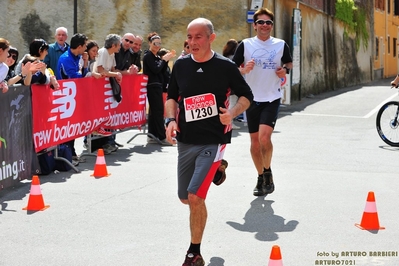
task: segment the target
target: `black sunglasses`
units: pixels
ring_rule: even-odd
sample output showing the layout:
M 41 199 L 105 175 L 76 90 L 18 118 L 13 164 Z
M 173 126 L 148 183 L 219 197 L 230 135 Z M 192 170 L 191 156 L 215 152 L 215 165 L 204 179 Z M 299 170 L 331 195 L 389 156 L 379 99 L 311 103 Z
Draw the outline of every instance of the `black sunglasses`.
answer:
M 134 42 L 128 39 L 125 39 L 125 41 L 130 43 L 131 44 L 135 43 Z
M 15 54 L 8 54 L 8 58 L 10 58 L 10 57 L 14 60 L 18 59 L 17 58 L 17 55 Z
M 271 20 L 264 20 L 260 19 L 256 21 L 255 24 L 263 25 L 265 24 L 271 26 L 269 25 L 273 25 L 273 21 Z

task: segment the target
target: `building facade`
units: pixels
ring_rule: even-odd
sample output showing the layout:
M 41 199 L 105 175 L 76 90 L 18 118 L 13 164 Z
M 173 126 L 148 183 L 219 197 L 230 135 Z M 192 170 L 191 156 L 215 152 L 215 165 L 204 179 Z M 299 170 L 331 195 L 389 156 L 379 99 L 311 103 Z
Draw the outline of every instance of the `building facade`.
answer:
M 247 12 L 251 8 L 252 0 L 233 0 L 229 1 L 211 0 L 159 0 L 155 1 L 141 0 L 93 0 L 89 1 L 73 0 L 60 0 L 56 1 L 44 0 L 2 0 L 2 10 L 8 10 L 0 16 L 0 36 L 9 39 L 11 44 L 19 49 L 21 54 L 25 53 L 32 38 L 43 38 L 50 43 L 54 42 L 54 32 L 57 27 L 64 26 L 70 31 L 68 41 L 75 31 L 86 34 L 90 39 L 95 39 L 102 47 L 105 36 L 110 33 L 124 34 L 128 31 L 145 38 L 150 32 L 156 31 L 162 38 L 163 46 L 168 49 L 174 49 L 179 53 L 182 49 L 186 34 L 187 24 L 196 17 L 206 17 L 214 23 L 217 37 L 213 45 L 215 51 L 220 52 L 229 38 L 240 40 L 254 35 L 253 26 L 247 22 Z M 293 87 L 291 95 L 293 101 L 311 94 L 316 94 L 344 87 L 370 82 L 374 76 L 374 68 L 381 68 L 381 62 L 373 55 L 376 49 L 381 50 L 381 45 L 374 47 L 374 28 L 372 19 L 366 22 L 371 32 L 367 48 L 356 49 L 354 36 L 344 37 L 345 26 L 334 18 L 335 0 L 263 0 L 263 6 L 272 10 L 275 14 L 275 20 L 273 36 L 284 39 L 292 48 L 293 40 L 293 9 L 300 9 L 302 17 L 300 35 L 301 48 L 300 59 L 300 84 Z M 356 0 L 361 4 L 374 6 L 373 0 Z M 390 33 L 390 42 L 397 39 L 397 31 Z M 144 40 L 143 49 L 147 49 L 148 45 Z M 389 61 L 383 60 L 382 67 Z M 378 32 L 379 37 L 386 36 Z M 370 18 L 374 16 L 372 9 Z M 391 57 L 394 51 L 390 49 Z
M 399 30 L 399 0 L 375 0 L 374 17 L 374 30 L 375 34 L 374 41 L 374 65 L 374 78 L 388 78 L 397 75 L 399 70 L 398 50 Z

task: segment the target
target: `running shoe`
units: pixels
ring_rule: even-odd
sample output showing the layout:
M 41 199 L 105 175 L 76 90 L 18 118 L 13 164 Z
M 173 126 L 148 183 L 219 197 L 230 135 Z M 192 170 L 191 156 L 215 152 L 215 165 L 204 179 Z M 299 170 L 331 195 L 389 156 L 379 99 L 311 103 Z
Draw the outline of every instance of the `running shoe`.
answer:
M 118 148 L 108 143 L 104 145 L 103 146 L 104 151 L 105 149 L 111 151 L 111 152 L 115 152 L 119 149 Z
M 224 182 L 226 178 L 226 174 L 225 171 L 228 165 L 228 162 L 226 160 L 222 159 L 219 167 L 215 174 L 213 181 L 213 183 L 219 186 L 220 185 Z
M 79 161 L 77 162 L 82 163 L 86 162 L 86 159 L 82 157 L 78 156 L 72 156 L 72 160 Z
M 274 192 L 275 188 L 273 180 L 273 176 L 271 171 L 264 171 L 263 176 L 265 184 L 265 192 L 266 194 L 270 194 Z
M 204 266 L 205 264 L 205 263 L 201 255 L 200 254 L 192 253 L 187 253 L 184 263 L 183 262 L 182 266 Z
M 264 175 L 260 176 L 258 176 L 258 178 L 256 186 L 254 189 L 253 194 L 255 196 L 264 196 L 266 193 L 264 177 Z

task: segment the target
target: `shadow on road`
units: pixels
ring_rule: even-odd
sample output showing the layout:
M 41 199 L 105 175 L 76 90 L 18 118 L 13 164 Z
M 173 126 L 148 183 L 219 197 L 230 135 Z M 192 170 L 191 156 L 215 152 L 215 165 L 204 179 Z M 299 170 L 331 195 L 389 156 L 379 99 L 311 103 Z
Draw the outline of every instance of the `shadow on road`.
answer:
M 225 260 L 219 257 L 212 257 L 210 260 L 210 264 L 209 262 L 208 266 L 224 266 L 224 264 Z
M 239 223 L 230 221 L 225 222 L 235 229 L 240 231 L 256 233 L 255 238 L 260 241 L 276 241 L 279 237 L 277 233 L 280 232 L 289 232 L 295 230 L 295 229 L 299 222 L 295 220 L 292 220 L 285 223 L 285 219 L 282 217 L 274 214 L 274 211 L 271 205 L 274 201 L 266 199 L 262 197 L 259 197 L 251 202 L 251 206 L 245 215 L 244 219 L 245 221 L 243 225 Z

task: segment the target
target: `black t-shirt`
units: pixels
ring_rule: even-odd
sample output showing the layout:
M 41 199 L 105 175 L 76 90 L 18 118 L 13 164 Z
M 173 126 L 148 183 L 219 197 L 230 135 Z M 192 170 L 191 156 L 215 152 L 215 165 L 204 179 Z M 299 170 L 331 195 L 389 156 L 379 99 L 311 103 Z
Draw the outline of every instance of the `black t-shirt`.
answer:
M 121 47 L 118 53 L 115 53 L 116 69 L 121 70 L 121 71 L 129 69 L 130 66 L 134 63 L 133 60 L 133 52 L 131 49 L 125 50 L 124 49 L 121 44 Z
M 174 99 L 178 104 L 178 112 L 177 119 L 179 130 L 176 140 L 189 144 L 221 144 L 230 143 L 231 139 L 231 130 L 227 132 L 227 127 L 220 122 L 219 113 L 219 107 L 225 107 L 231 90 L 239 97 L 243 96 L 252 102 L 253 96 L 250 87 L 246 82 L 235 64 L 230 60 L 215 52 L 213 57 L 206 62 L 199 63 L 194 61 L 189 54 L 177 60 L 174 65 L 168 89 L 168 99 Z M 208 100 L 214 96 L 216 101 L 216 107 L 212 108 L 212 100 Z

